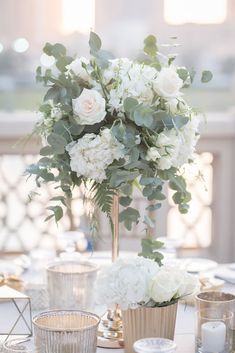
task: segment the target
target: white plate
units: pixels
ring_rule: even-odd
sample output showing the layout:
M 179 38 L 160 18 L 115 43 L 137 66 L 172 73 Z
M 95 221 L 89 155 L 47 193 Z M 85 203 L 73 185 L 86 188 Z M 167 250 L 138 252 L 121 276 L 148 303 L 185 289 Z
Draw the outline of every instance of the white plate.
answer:
M 15 264 L 11 261 L 5 260 L 0 260 L 0 273 L 3 273 L 5 275 L 13 275 L 20 276 L 22 274 L 23 270 L 24 269 L 20 266 Z
M 197 273 L 211 270 L 217 267 L 218 265 L 218 263 L 209 259 L 201 258 L 183 258 L 185 259 L 180 259 L 180 263 L 181 267 L 185 268 L 188 272 L 195 273 Z

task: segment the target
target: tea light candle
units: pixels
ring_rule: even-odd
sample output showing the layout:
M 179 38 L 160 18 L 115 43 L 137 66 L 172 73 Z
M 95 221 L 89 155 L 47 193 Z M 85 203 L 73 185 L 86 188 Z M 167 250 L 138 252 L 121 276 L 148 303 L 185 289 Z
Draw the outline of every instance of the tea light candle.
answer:
M 203 324 L 202 324 L 201 328 L 202 346 L 204 352 L 212 353 L 217 352 L 221 352 L 223 351 L 225 347 L 226 333 L 226 326 L 223 322 L 219 321 L 214 321 L 210 322 L 207 322 Z

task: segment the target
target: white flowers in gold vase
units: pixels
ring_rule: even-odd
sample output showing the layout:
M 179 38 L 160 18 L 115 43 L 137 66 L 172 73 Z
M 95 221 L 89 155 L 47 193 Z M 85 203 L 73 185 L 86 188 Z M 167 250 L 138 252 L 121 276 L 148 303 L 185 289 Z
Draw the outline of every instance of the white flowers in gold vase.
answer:
M 137 308 L 143 306 L 153 307 L 162 306 L 166 306 L 184 297 L 193 293 L 197 285 L 197 281 L 195 277 L 183 270 L 164 265 L 160 267 L 157 263 L 152 260 L 140 257 L 129 259 L 119 259 L 112 265 L 102 270 L 98 277 L 96 286 L 97 300 L 100 303 L 104 303 L 109 306 L 119 304 L 122 310 L 126 310 L 130 308 Z

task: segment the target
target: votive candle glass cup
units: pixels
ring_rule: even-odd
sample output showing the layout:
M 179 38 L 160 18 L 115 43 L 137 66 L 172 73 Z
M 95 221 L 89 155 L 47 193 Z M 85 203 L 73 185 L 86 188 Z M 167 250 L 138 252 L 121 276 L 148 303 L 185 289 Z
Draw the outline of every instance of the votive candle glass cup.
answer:
M 205 291 L 196 295 L 195 299 L 196 299 L 196 310 L 211 309 L 217 311 L 221 315 L 225 312 L 229 311 L 233 312 L 233 319 L 232 330 L 233 340 L 232 338 L 233 344 L 233 349 L 235 352 L 235 295 L 229 293 L 218 291 Z
M 232 353 L 232 335 L 233 313 L 230 311 L 225 311 L 221 313 L 214 309 L 203 309 L 196 312 L 196 325 L 195 348 L 195 353 Z
M 97 315 L 91 313 L 80 311 L 66 311 L 56 310 L 42 313 L 35 317 L 33 320 L 35 336 L 35 344 L 39 353 L 96 353 L 97 335 L 97 331 L 100 319 Z
M 47 280 L 50 309 L 64 309 L 68 310 L 72 309 L 87 310 L 92 310 L 94 303 L 94 286 L 99 266 L 92 262 L 68 261 L 59 261 L 47 266 Z

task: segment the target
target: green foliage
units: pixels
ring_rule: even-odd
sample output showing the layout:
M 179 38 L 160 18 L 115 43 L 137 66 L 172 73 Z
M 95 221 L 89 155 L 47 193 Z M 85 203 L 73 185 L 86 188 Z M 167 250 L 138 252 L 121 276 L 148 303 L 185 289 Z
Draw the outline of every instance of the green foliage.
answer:
M 158 50 L 156 37 L 152 35 L 150 35 L 146 37 L 144 41 L 144 51 L 147 55 L 155 57 L 157 54 Z
M 48 136 L 47 141 L 48 143 L 53 149 L 54 154 L 63 154 L 65 150 L 65 145 L 66 147 L 67 143 L 66 139 L 62 136 L 55 133 L 52 133 Z
M 95 52 L 99 51 L 101 48 L 102 43 L 100 37 L 95 33 L 91 31 L 90 34 L 89 43 L 90 49 L 92 53 Z
M 163 255 L 158 251 L 163 245 L 163 243 L 152 238 L 153 237 L 148 237 L 143 239 L 142 239 L 141 243 L 142 249 L 141 253 L 137 254 L 140 256 L 151 259 L 158 263 L 161 267 L 162 263 Z
M 139 211 L 131 207 L 127 207 L 127 208 L 120 212 L 119 217 L 120 222 L 123 222 L 126 228 L 130 231 L 133 223 L 137 224 L 139 221 L 140 215 Z
M 179 68 L 178 70 L 177 68 L 177 72 L 180 78 L 184 81 L 186 81 L 189 76 L 189 73 L 187 69 L 183 68 Z
M 160 95 L 152 88 L 155 82 L 151 82 L 152 96 L 151 101 L 146 101 L 134 96 L 128 96 L 125 91 L 120 111 L 112 107 L 110 103 L 111 90 L 117 89 L 122 82 L 122 78 L 111 77 L 107 81 L 105 69 L 110 65 L 109 60 L 114 58 L 111 53 L 103 49 L 100 37 L 96 33 L 90 32 L 89 44 L 91 57 L 87 64 L 82 63 L 83 69 L 87 71 L 91 79 L 86 81 L 75 72 L 67 70 L 67 66 L 74 60 L 67 52 L 66 48 L 60 43 L 46 43 L 43 49 L 44 53 L 55 58 L 55 67 L 47 69 L 38 66 L 36 73 L 36 80 L 48 88 L 44 100 L 39 109 L 43 116 L 42 122 L 37 124 L 34 131 L 49 144 L 41 148 L 39 162 L 27 167 L 27 174 L 35 177 L 37 186 L 50 182 L 55 184 L 55 189 L 64 193 L 51 199 L 51 203 L 60 203 L 47 209 L 52 212 L 46 219 L 54 218 L 58 222 L 63 215 L 63 208 L 69 206 L 68 199 L 72 197 L 73 189 L 82 184 L 87 188 L 91 185 L 88 193 L 95 206 L 105 213 L 108 217 L 112 227 L 111 212 L 114 193 L 120 195 L 119 202 L 121 206 L 120 220 L 128 230 L 141 219 L 139 211 L 131 207 L 133 189 L 137 188 L 150 203 L 146 208 L 148 215 L 143 215 L 144 223 L 148 228 L 154 227 L 154 220 L 148 216 L 161 207 L 161 203 L 166 197 L 163 192 L 164 183 L 169 182 L 170 189 L 174 190 L 173 199 L 181 213 L 187 213 L 191 196 L 186 187 L 186 183 L 177 168 L 171 168 L 167 170 L 159 170 L 158 161 L 146 159 L 150 147 L 162 148 L 157 145 L 158 135 L 166 130 L 174 129 L 180 133 L 182 128 L 188 123 L 192 116 L 190 108 L 187 113 L 182 109 L 176 114 L 170 114 L 167 105 L 167 99 Z M 98 136 L 104 127 L 109 128 L 114 138 L 123 145 L 125 156 L 112 162 L 105 170 L 107 178 L 100 183 L 88 179 L 71 170 L 70 157 L 66 150 L 66 146 L 72 141 L 76 142 L 86 134 L 92 133 Z M 95 89 L 99 86 L 99 92 L 105 100 L 106 112 L 105 118 L 101 122 L 91 125 L 81 125 L 77 123 L 77 118 L 74 114 L 72 100 L 79 97 L 83 89 Z M 144 52 L 138 62 L 142 63 L 141 68 L 147 66 L 155 69 L 156 78 L 161 69 L 170 65 L 175 59 L 175 55 L 164 56 L 159 53 L 156 36 L 150 35 L 144 41 Z M 147 238 L 142 241 L 142 255 L 151 258 L 160 263 L 162 257 L 157 251 L 161 244 L 153 239 Z M 190 73 L 185 67 L 178 67 L 176 71 L 184 83 L 183 88 L 188 87 L 193 80 L 195 73 L 193 69 Z M 211 71 L 203 71 L 201 81 L 208 82 L 212 79 Z M 161 147 L 169 154 L 170 141 L 168 146 Z M 57 116 L 53 110 L 60 112 Z
M 52 211 L 52 214 L 48 216 L 45 220 L 46 221 L 47 221 L 51 218 L 54 217 L 56 222 L 58 222 L 63 216 L 63 211 L 62 207 L 58 206 L 50 206 L 46 208 L 51 211 Z
M 111 213 L 113 201 L 113 197 L 115 194 L 116 190 L 111 187 L 106 183 L 104 182 L 101 184 L 94 182 L 94 183 L 90 190 L 91 193 L 94 193 L 93 199 L 98 208 L 103 212 L 110 218 L 111 218 Z
M 181 115 L 173 115 L 164 111 L 159 111 L 161 112 L 157 112 L 154 116 L 154 125 L 155 129 L 165 129 L 163 128 L 171 129 L 175 129 L 173 128 L 179 129 L 181 128 L 188 123 L 189 119 L 188 117 Z
M 213 76 L 213 73 L 212 75 L 211 71 L 206 70 L 202 72 L 201 81 L 203 83 L 207 83 L 212 80 Z

